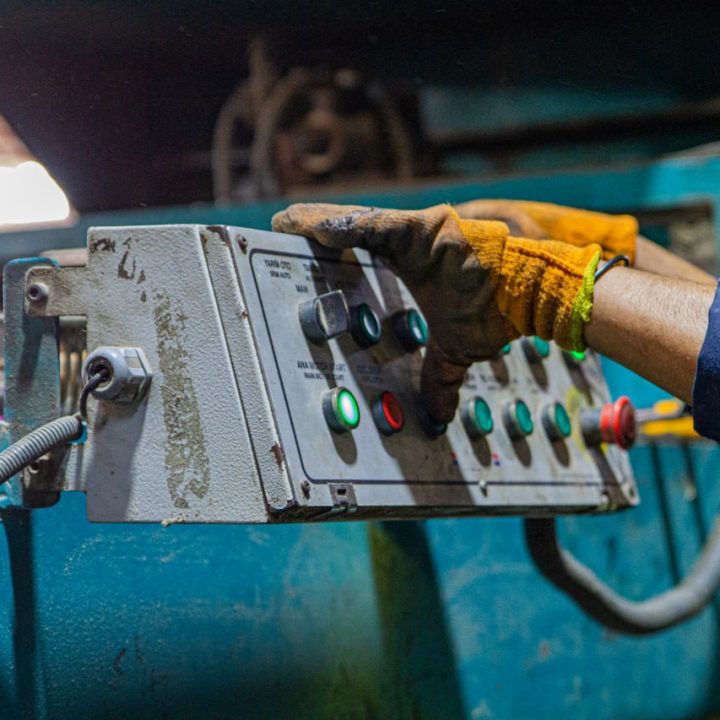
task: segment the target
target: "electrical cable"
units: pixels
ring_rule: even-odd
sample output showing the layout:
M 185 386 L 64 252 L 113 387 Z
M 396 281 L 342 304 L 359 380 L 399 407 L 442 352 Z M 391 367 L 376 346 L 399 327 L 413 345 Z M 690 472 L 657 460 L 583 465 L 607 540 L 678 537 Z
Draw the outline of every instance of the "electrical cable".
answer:
M 29 433 L 0 453 L 0 486 L 19 472 L 55 448 L 66 443 L 80 438 L 84 431 L 84 424 L 87 417 L 87 401 L 90 394 L 98 385 L 107 380 L 108 372 L 97 372 L 87 382 L 80 393 L 79 412 L 73 415 L 64 416 L 54 420 Z
M 102 383 L 107 380 L 109 374 L 108 371 L 99 371 L 90 377 L 84 386 L 80 394 L 78 404 L 80 417 L 83 421 L 87 421 L 87 402 L 90 394 Z
M 548 580 L 574 600 L 582 610 L 600 623 L 613 630 L 632 635 L 646 635 L 662 631 L 679 624 L 699 613 L 713 598 L 720 583 L 720 519 L 716 523 L 692 569 L 681 582 L 666 591 L 642 601 L 632 601 L 618 594 L 598 578 L 593 571 L 560 546 L 554 519 L 527 518 L 524 523 L 526 544 L 533 560 L 540 571 Z

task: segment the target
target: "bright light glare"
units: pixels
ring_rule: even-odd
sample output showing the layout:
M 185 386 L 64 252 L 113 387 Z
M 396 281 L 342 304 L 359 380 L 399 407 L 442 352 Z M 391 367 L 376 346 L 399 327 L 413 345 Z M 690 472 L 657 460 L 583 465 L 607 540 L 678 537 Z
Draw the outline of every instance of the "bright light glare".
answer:
M 14 167 L 0 167 L 0 225 L 42 223 L 65 220 L 69 217 L 70 211 L 69 202 L 63 191 L 42 165 L 34 161 L 26 161 Z

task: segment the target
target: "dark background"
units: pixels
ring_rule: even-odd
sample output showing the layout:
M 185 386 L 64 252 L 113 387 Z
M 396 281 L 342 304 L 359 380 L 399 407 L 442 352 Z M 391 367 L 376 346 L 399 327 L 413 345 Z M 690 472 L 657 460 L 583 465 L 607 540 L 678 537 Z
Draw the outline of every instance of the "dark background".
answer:
M 274 60 L 282 70 L 301 65 L 357 68 L 389 85 L 422 87 L 426 83 L 462 85 L 476 92 L 500 88 L 532 88 L 540 84 L 594 92 L 626 93 L 631 108 L 633 94 L 658 90 L 687 103 L 720 95 L 719 2 L 641 3 L 534 2 L 529 0 L 479 2 L 331 2 L 194 2 L 156 3 L 67 1 L 54 3 L 4 2 L 0 5 L 0 112 L 62 185 L 80 212 L 212 200 L 209 153 L 214 123 L 223 101 L 247 74 L 247 43 L 260 34 L 272 45 Z M 704 120 L 704 139 L 715 137 L 720 123 Z

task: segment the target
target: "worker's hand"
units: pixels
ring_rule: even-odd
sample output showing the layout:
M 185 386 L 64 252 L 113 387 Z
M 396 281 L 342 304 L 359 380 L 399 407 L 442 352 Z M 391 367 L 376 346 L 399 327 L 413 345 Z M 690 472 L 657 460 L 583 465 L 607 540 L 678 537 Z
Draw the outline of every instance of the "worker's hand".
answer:
M 511 234 L 529 238 L 550 238 L 580 247 L 596 243 L 601 246 L 606 260 L 618 255 L 626 255 L 634 264 L 638 233 L 638 222 L 630 215 L 613 215 L 533 201 L 482 199 L 459 204 L 455 208 L 460 217 L 472 219 L 499 219 L 508 223 Z
M 429 322 L 430 336 L 421 376 L 421 390 L 425 406 L 432 418 L 440 422 L 450 421 L 456 408 L 459 388 L 471 363 L 496 356 L 500 348 L 518 334 L 501 314 L 493 300 L 494 288 L 489 271 L 481 263 L 466 240 L 456 216 L 447 205 L 420 211 L 407 212 L 350 206 L 312 204 L 292 206 L 272 219 L 274 231 L 304 235 L 332 248 L 360 247 L 368 250 L 378 257 L 406 283 Z M 489 238 L 503 239 L 508 233 L 503 223 L 483 223 Z
M 273 230 L 303 235 L 333 248 L 361 247 L 380 257 L 407 284 L 428 320 L 431 335 L 421 375 L 421 390 L 427 411 L 435 421 L 449 422 L 457 405 L 458 391 L 470 363 L 494 357 L 503 344 L 520 335 L 536 335 L 556 341 L 564 349 L 585 350 L 583 331 L 592 307 L 593 277 L 602 249 L 597 245 L 580 248 L 559 242 L 510 236 L 506 223 L 493 220 L 462 220 L 451 206 L 440 206 L 421 211 L 404 211 L 346 206 L 293 205 L 273 218 Z

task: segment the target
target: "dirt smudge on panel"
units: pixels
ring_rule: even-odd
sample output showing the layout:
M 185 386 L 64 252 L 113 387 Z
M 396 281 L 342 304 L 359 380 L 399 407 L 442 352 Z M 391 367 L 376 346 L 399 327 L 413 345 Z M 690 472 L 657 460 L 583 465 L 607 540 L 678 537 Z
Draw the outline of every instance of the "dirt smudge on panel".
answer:
M 127 648 L 123 647 L 119 651 L 112 664 L 112 668 L 114 672 L 118 675 L 123 675 L 124 673 L 121 667 L 122 662 L 127 652 Z
M 163 375 L 161 390 L 163 413 L 167 435 L 165 458 L 168 488 L 175 507 L 189 508 L 188 495 L 202 499 L 208 493 L 210 479 L 204 435 L 200 419 L 199 405 L 187 366 L 188 354 L 182 337 L 187 318 L 179 305 L 173 305 L 167 295 L 155 291 L 154 296 L 155 304 L 154 313 L 160 369 Z
M 108 238 L 95 238 L 90 240 L 89 249 L 89 253 L 104 252 L 115 252 L 116 247 L 115 240 Z
M 131 239 L 129 238 L 122 243 L 127 248 L 121 259 L 118 269 L 118 277 L 122 279 L 127 279 L 129 280 L 134 279 L 136 271 L 136 259 L 133 253 L 132 258 L 131 269 L 128 269 L 130 258 L 131 260 Z
M 283 469 L 282 468 L 284 461 L 284 453 L 282 447 L 276 442 L 271 446 L 271 451 L 275 459 L 275 461 L 279 469 Z

